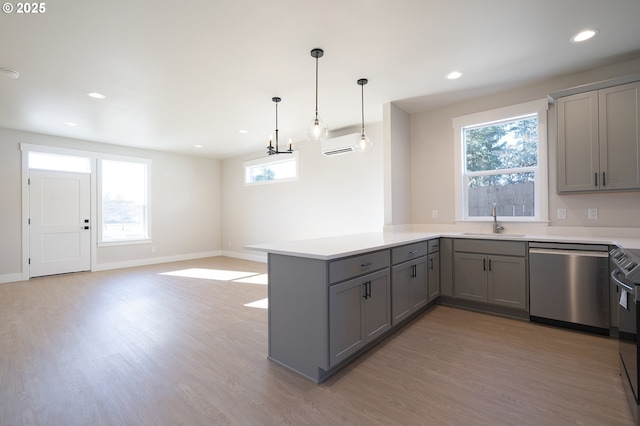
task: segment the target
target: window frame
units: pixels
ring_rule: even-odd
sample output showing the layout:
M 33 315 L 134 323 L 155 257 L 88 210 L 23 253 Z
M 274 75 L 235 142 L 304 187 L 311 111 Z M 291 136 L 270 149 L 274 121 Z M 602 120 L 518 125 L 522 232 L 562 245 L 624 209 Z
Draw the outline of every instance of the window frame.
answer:
M 280 183 L 296 181 L 299 179 L 299 158 L 298 151 L 293 151 L 292 153 L 273 156 L 264 157 L 252 160 L 243 161 L 243 180 L 244 186 L 251 186 Z M 294 160 L 295 164 L 295 176 L 286 178 L 248 182 L 247 179 L 249 169 L 257 167 L 262 167 L 274 164 L 282 163 Z
M 547 122 L 548 100 L 543 99 L 504 107 L 452 118 L 452 124 L 454 136 L 455 176 L 455 222 L 485 222 L 493 219 L 489 216 L 469 217 L 468 212 L 468 189 L 465 184 L 466 156 L 466 148 L 464 144 L 464 129 L 470 127 L 476 127 L 503 122 L 535 114 L 538 121 L 538 166 L 534 173 L 534 216 L 500 216 L 500 220 L 504 222 L 524 222 L 528 223 L 543 222 L 548 223 L 548 178 L 547 145 Z M 510 172 L 518 169 L 506 169 Z

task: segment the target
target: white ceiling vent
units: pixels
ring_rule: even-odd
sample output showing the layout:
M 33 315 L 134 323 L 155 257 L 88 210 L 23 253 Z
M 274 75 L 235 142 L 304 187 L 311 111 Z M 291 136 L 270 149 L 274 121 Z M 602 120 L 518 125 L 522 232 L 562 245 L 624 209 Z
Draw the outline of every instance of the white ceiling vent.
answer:
M 354 143 L 359 133 L 355 133 L 337 137 L 328 139 L 322 142 L 322 153 L 327 156 L 347 153 L 354 152 Z

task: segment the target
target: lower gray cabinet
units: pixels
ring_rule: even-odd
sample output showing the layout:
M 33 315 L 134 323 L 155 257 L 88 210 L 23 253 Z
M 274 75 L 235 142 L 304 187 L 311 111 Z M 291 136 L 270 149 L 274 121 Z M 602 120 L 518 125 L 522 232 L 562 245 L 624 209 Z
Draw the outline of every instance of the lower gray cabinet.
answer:
M 487 294 L 488 302 L 497 305 L 520 309 L 527 309 L 526 263 L 525 258 L 508 256 L 489 256 L 488 261 L 488 281 Z
M 389 269 L 376 272 L 334 285 L 329 286 L 329 367 L 335 366 L 381 335 L 390 328 L 390 284 Z
M 427 274 L 428 296 L 428 301 L 430 302 L 436 299 L 440 294 L 440 257 L 438 252 L 430 253 L 427 259 Z
M 491 241 L 474 241 L 460 240 L 456 245 L 454 256 L 454 297 L 467 300 L 492 304 L 522 310 L 528 310 L 528 294 L 526 260 L 526 244 L 517 242 Z
M 454 293 L 455 297 L 474 301 L 487 302 L 487 281 L 488 279 L 486 269 L 487 256 L 483 254 L 467 253 L 455 253 L 455 278 Z
M 422 257 L 393 267 L 392 286 L 392 325 L 396 325 L 420 308 L 426 305 L 428 301 L 427 279 L 426 272 L 426 257 Z

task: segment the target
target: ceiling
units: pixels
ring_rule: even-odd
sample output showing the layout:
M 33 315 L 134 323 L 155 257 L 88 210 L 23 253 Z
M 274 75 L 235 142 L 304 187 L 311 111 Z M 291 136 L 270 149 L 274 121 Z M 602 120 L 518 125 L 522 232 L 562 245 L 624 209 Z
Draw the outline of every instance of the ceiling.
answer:
M 532 1 L 496 0 L 326 0 L 313 2 L 306 0 L 191 0 L 183 2 L 162 2 L 146 0 L 61 0 L 46 2 L 44 14 L 0 14 L 0 66 L 20 72 L 18 80 L 0 74 L 0 127 L 106 143 L 198 155 L 221 159 L 264 150 L 275 125 L 273 95 L 283 98 L 279 106 L 279 137 L 304 144 L 304 128 L 313 117 L 315 97 L 315 60 L 309 50 L 322 47 L 326 53 L 319 60 L 319 114 L 332 130 L 359 125 L 361 118 L 361 87 L 356 83 L 359 78 L 370 79 L 364 90 L 366 123 L 381 122 L 383 104 L 393 101 L 409 112 L 421 111 L 493 91 L 608 64 L 630 55 L 640 56 L 640 0 L 544 0 Z M 568 42 L 572 34 L 589 27 L 600 30 L 594 39 L 579 44 Z M 454 69 L 465 73 L 459 80 L 446 80 L 445 75 Z M 93 90 L 107 96 L 102 101 L 85 95 Z

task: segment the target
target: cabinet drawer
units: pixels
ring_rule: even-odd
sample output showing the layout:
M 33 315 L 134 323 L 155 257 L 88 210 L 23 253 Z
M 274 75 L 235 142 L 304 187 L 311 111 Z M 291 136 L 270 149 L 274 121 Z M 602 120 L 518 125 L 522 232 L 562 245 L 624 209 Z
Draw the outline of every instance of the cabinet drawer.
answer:
M 439 252 L 440 245 L 440 241 L 439 239 L 435 239 L 433 240 L 429 240 L 428 243 L 428 253 L 432 253 Z
M 348 258 L 333 261 L 329 263 L 329 283 L 335 283 L 361 275 L 389 267 L 390 263 L 390 257 L 389 250 L 384 250 L 364 254 Z
M 420 242 L 406 245 L 400 247 L 396 247 L 392 249 L 392 264 L 396 265 L 397 264 L 413 259 L 418 258 L 427 254 L 428 246 L 427 241 Z

